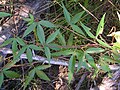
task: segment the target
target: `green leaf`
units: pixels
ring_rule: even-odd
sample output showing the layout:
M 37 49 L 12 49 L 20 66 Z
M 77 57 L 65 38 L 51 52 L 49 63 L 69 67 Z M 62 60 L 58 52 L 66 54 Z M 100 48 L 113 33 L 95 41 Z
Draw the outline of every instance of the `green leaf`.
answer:
M 104 21 L 106 13 L 105 13 L 101 19 L 97 28 L 96 37 L 97 38 L 99 34 L 102 34 L 104 27 L 104 23 L 105 25 Z
M 39 70 L 43 70 L 48 68 L 52 66 L 50 65 L 42 65 L 35 67 L 35 68 Z
M 68 73 L 68 83 L 70 84 L 73 79 L 73 74 L 70 70 Z
M 37 35 L 39 39 L 39 40 L 43 46 L 44 42 L 45 44 L 45 37 L 43 28 L 39 25 L 37 25 Z
M 5 17 L 13 15 L 5 12 L 4 12 L 0 12 L 0 18 Z
M 12 52 L 14 56 L 18 50 L 17 44 L 18 45 L 16 41 L 17 40 L 13 40 L 12 45 Z
M 93 57 L 88 54 L 85 55 L 88 62 L 93 68 L 97 69 L 96 65 L 94 61 Z
M 104 49 L 100 48 L 88 48 L 86 51 L 86 53 L 100 53 L 106 51 Z
M 30 48 L 27 48 L 27 50 L 26 54 L 29 62 L 31 63 L 33 61 L 32 56 L 32 52 Z
M 8 63 L 3 67 L 3 71 L 5 71 L 11 68 L 17 61 L 13 60 L 15 61 L 12 61 Z
M 16 39 L 18 43 L 22 46 L 25 46 L 26 45 L 23 40 L 22 38 L 17 37 L 17 39 Z
M 31 18 L 23 18 L 24 21 L 30 22 L 31 20 Z
M 82 63 L 85 59 L 85 55 L 83 51 L 80 51 L 76 54 L 78 61 L 77 73 L 81 68 L 82 66 Z
M 78 13 L 72 18 L 71 23 L 74 24 L 78 22 L 84 13 L 86 11 L 81 11 L 83 12 Z
M 35 69 L 32 69 L 29 73 L 29 74 L 25 80 L 24 85 L 22 86 L 24 86 L 23 90 L 25 90 L 28 85 L 29 85 L 31 81 L 34 77 L 35 73 Z
M 111 46 L 99 39 L 96 40 L 100 43 L 98 44 L 100 44 L 106 47 L 111 48 Z
M 73 35 L 75 34 L 71 33 L 68 40 L 67 44 L 68 46 L 72 46 L 73 44 Z
M 52 56 L 60 56 L 62 55 L 66 56 L 72 54 L 74 54 L 74 51 L 72 50 L 63 50 L 65 51 L 61 51 L 52 53 Z
M 75 58 L 73 54 L 70 58 L 68 68 L 68 70 L 72 72 L 73 73 L 74 73 L 75 65 Z
M 84 61 L 82 62 L 82 66 L 84 66 L 87 70 L 91 71 L 89 66 L 88 65 L 86 61 Z
M 49 46 L 48 47 L 53 50 L 61 50 L 60 46 L 57 44 L 51 43 L 47 45 Z
M 34 16 L 31 14 L 29 14 L 29 16 L 32 22 L 33 20 L 34 22 Z
M 35 68 L 31 70 L 30 71 L 28 74 L 28 76 L 33 78 L 34 77 L 36 68 Z
M 45 53 L 46 56 L 49 62 L 50 62 L 51 56 L 50 49 L 48 47 L 44 47 Z
M 19 78 L 21 76 L 19 74 L 14 71 L 11 71 L 10 70 L 2 72 L 4 73 L 6 77 L 11 78 Z
M 62 45 L 66 46 L 66 42 L 64 36 L 60 33 L 59 33 L 57 38 L 58 38 L 59 41 L 61 45 Z
M 4 76 L 2 72 L 0 74 L 0 89 L 4 81 Z
M 50 80 L 46 74 L 42 71 L 36 70 L 36 73 L 38 77 L 44 80 L 50 81 Z
M 23 20 L 28 22 L 27 26 L 28 25 L 32 25 L 30 24 L 34 23 L 34 16 L 31 14 L 29 14 L 29 17 L 31 18 L 23 18 Z
M 25 81 L 23 85 L 24 86 L 23 90 L 26 90 L 26 88 L 30 83 L 33 78 L 34 77 L 29 77 L 28 75 L 25 79 Z
M 57 31 L 48 36 L 47 40 L 46 41 L 47 44 L 53 41 L 53 39 L 54 41 L 59 32 L 59 30 L 57 30 Z
M 70 14 L 62 2 L 62 5 L 64 16 L 67 22 L 68 22 L 69 24 L 71 19 Z
M 9 38 L 11 39 L 6 39 L 8 40 L 4 41 L 2 45 L 0 45 L 0 47 L 3 47 L 10 44 L 14 39 L 13 38 Z
M 21 55 L 22 54 L 24 53 L 27 48 L 27 46 L 23 46 L 25 47 L 21 47 L 23 48 L 17 52 L 19 53 L 15 56 L 17 57 L 15 57 L 12 59 L 16 61 L 17 59 L 18 61 L 18 59 Z
M 102 61 L 100 63 L 102 70 L 106 71 L 104 72 L 109 72 L 110 70 L 109 66 L 106 62 Z
M 85 31 L 89 37 L 94 38 L 96 37 L 90 32 L 91 29 L 83 24 L 84 23 L 80 22 L 82 27 Z
M 76 25 L 71 25 L 72 29 L 78 33 L 84 35 L 85 37 L 85 35 L 81 29 Z
M 42 50 L 40 51 L 44 50 L 42 48 L 32 44 L 28 46 L 30 47 L 29 48 L 33 49 L 34 50 Z
M 38 23 L 41 25 L 47 27 L 51 27 L 49 28 L 57 27 L 52 23 L 51 22 L 44 20 L 42 20 Z
M 69 75 L 68 73 L 69 83 L 70 83 L 73 78 L 73 75 L 75 67 L 75 57 L 72 55 L 70 58 L 68 67 Z
M 23 38 L 29 34 L 35 29 L 36 25 L 35 21 L 34 23 L 31 24 L 24 33 L 23 36 Z
M 107 63 L 116 63 L 116 60 L 113 59 L 109 56 L 105 55 L 100 58 L 100 59 L 105 61 Z

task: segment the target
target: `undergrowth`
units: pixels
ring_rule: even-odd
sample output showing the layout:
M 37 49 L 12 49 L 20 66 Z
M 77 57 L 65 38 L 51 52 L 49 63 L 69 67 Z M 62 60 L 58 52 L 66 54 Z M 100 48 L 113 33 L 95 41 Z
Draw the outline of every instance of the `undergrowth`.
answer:
M 29 71 L 25 75 L 25 80 L 23 80 L 23 89 L 25 89 L 30 83 L 35 76 L 35 74 L 41 79 L 50 81 L 49 77 L 43 72 L 43 70 L 50 67 L 50 60 L 53 58 L 58 58 L 61 56 L 69 57 L 68 74 L 69 82 L 68 80 L 69 85 L 71 81 L 73 78 L 73 74 L 76 72 L 80 72 L 78 71 L 82 68 L 86 68 L 88 71 L 92 72 L 94 69 L 94 73 L 92 77 L 94 79 L 98 74 L 101 71 L 107 72 L 110 77 L 111 77 L 111 70 L 108 65 L 115 64 L 119 64 L 120 62 L 120 51 L 119 53 L 120 47 L 120 32 L 116 31 L 111 33 L 107 33 L 105 37 L 112 36 L 116 41 L 109 43 L 103 36 L 105 32 L 106 34 L 105 28 L 104 28 L 107 21 L 105 19 L 108 14 L 105 10 L 103 15 L 103 12 L 102 15 L 101 19 L 96 19 L 94 15 L 89 12 L 87 8 L 92 7 L 93 6 L 89 6 L 89 0 L 81 1 L 79 4 L 80 0 L 72 0 L 68 1 L 66 0 L 62 2 L 59 0 L 58 1 L 54 1 L 54 4 L 59 6 L 58 10 L 55 11 L 56 14 L 52 13 L 51 16 L 53 22 L 51 22 L 47 20 L 43 20 L 35 21 L 35 17 L 31 14 L 29 14 L 29 17 L 24 19 L 27 23 L 27 28 L 22 36 L 17 36 L 10 38 L 3 43 L 0 47 L 1 48 L 6 46 L 10 44 L 11 45 L 12 53 L 13 58 L 9 61 L 2 67 L 0 67 L 0 87 L 1 87 L 5 77 L 10 78 L 19 78 L 23 76 L 19 72 L 16 72 L 10 69 L 17 63 L 20 62 L 20 56 L 24 53 L 26 54 L 28 61 L 29 67 L 30 67 Z M 40 65 L 36 66 L 33 64 L 34 60 L 32 57 L 34 56 L 33 52 L 32 51 L 42 52 L 44 57 L 45 55 L 49 63 L 49 65 Z M 26 37 L 33 32 L 35 42 L 30 44 L 28 40 L 27 42 L 25 38 Z M 0 12 L 0 18 L 7 17 L 12 17 L 12 14 L 6 13 L 4 12 Z M 115 14 L 117 18 L 118 17 L 119 21 L 115 20 L 120 24 L 120 16 L 118 8 L 116 6 Z M 91 26 L 92 22 L 88 22 L 92 20 L 95 21 L 92 19 L 95 19 L 97 23 L 94 28 Z M 94 5 L 95 9 L 99 8 L 98 5 Z M 60 15 L 58 18 L 54 18 L 59 14 Z M 81 3 L 82 3 L 83 4 L 83 8 L 81 8 Z M 77 70 L 74 69 L 77 64 Z M 103 2 L 99 1 L 101 3 L 105 3 Z

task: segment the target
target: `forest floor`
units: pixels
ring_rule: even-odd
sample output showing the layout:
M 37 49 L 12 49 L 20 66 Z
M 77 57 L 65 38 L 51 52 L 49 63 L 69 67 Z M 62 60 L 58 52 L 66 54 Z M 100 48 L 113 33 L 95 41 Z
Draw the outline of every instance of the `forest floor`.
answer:
M 70 84 L 68 84 L 68 66 L 52 64 L 50 68 L 43 70 L 50 79 L 50 81 L 41 80 L 41 79 L 36 76 L 34 78 L 30 83 L 27 88 L 26 90 L 116 90 L 120 90 L 119 84 L 117 87 L 115 82 L 114 81 L 116 79 L 120 79 L 120 71 L 112 71 L 114 77 L 119 76 L 113 79 L 108 78 L 107 73 L 101 72 L 93 79 L 91 78 L 94 72 L 94 70 L 91 71 L 91 72 L 83 68 L 78 72 L 74 72 L 73 78 Z M 3 28 L 2 33 L 0 30 L 0 37 L 4 35 L 7 39 L 11 37 L 18 36 L 22 36 L 27 27 L 27 23 L 20 17 L 27 17 L 30 15 L 27 13 L 32 13 L 36 21 L 44 19 L 47 20 L 57 23 L 60 21 L 56 22 L 54 22 L 58 19 L 61 19 L 61 16 L 63 19 L 63 15 L 61 15 L 61 10 L 59 5 L 54 3 L 55 0 L 51 1 L 45 0 L 0 0 L 0 12 L 6 12 L 11 13 L 14 15 L 10 17 L 1 18 L 0 23 L 2 30 Z M 117 22 L 118 18 L 115 11 L 117 10 L 120 11 L 120 1 L 118 0 L 103 0 L 102 2 L 94 0 L 88 0 L 89 10 L 92 14 L 94 14 L 96 18 L 100 20 L 102 15 L 106 12 L 107 14 L 106 19 L 105 30 L 106 30 L 103 35 L 104 38 L 108 43 L 111 42 L 111 38 L 106 37 L 105 35 L 110 32 L 113 27 L 113 31 L 116 29 L 118 32 L 120 29 L 120 23 Z M 19 71 L 20 74 L 21 72 L 21 78 L 15 79 L 10 79 L 6 77 L 5 78 L 4 82 L 1 89 L 0 90 L 22 90 L 23 88 L 23 80 L 25 75 L 29 70 L 30 68 L 26 59 L 22 59 L 24 60 L 19 62 L 10 69 L 12 70 Z M 91 26 L 93 30 L 97 27 L 96 23 L 98 23 L 97 20 L 88 13 L 88 16 L 85 17 L 86 23 L 87 26 Z M 3 54 L 0 50 L 0 54 L 3 58 L 9 62 L 9 60 L 12 60 L 12 54 Z M 33 39 L 34 37 L 32 32 L 31 34 L 26 37 L 26 41 L 31 41 L 35 39 Z M 35 66 L 44 64 L 44 62 L 35 61 L 31 64 Z M 42 53 L 37 52 L 40 56 L 44 57 L 46 56 Z M 0 68 L 2 68 L 6 62 L 5 62 L 1 64 L 0 62 Z M 0 38 L 0 44 L 4 42 L 5 41 Z M 9 45 L 4 48 L 11 48 L 11 45 Z M 98 6 L 95 11 L 92 10 L 97 6 Z M 84 0 L 80 1 L 83 5 Z M 60 58 L 64 60 L 64 57 L 60 57 Z M 68 0 L 72 2 L 74 1 L 72 0 Z M 49 31 L 45 33 L 49 33 L 51 31 Z M 59 0 L 57 1 L 60 2 Z

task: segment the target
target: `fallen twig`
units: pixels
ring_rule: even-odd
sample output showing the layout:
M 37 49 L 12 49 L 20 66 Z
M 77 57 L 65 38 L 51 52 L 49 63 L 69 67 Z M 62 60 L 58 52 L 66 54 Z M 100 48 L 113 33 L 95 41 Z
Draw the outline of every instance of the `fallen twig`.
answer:
M 79 2 L 80 7 L 81 7 L 89 14 L 94 18 L 95 18 L 98 23 L 100 21 L 96 18 L 98 17 L 96 17 L 89 11 L 80 3 Z
M 50 64 L 59 65 L 68 66 L 68 61 L 61 60 L 52 58 L 50 61 Z M 41 56 L 35 55 L 31 58 L 34 60 L 38 60 L 37 61 L 45 63 L 49 63 L 49 60 L 48 62 L 47 58 Z M 10 49 L 5 48 L 1 48 L 0 51 L 1 54 L 2 52 L 2 55 L 12 54 L 12 50 Z M 120 69 L 120 66 L 115 64 L 113 65 L 109 65 L 109 67 L 112 71 Z M 20 59 L 27 59 L 27 58 L 26 54 L 22 54 L 20 57 Z M 78 63 L 76 61 L 75 67 L 78 67 Z M 102 68 L 97 64 L 95 65 L 99 68 Z M 88 65 L 90 68 L 92 67 L 88 64 Z M 83 65 L 82 68 L 85 68 Z
M 82 84 L 82 83 L 87 75 L 87 73 L 85 73 L 85 75 L 84 73 L 79 81 L 77 86 L 75 90 L 80 90 L 80 88 Z

